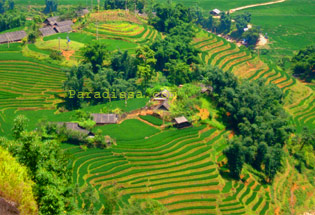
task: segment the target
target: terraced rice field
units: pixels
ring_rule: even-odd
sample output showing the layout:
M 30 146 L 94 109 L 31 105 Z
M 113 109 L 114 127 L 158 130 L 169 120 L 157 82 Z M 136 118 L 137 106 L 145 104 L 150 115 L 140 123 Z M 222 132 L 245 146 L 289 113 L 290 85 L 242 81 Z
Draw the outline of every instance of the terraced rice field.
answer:
M 100 38 L 108 39 L 121 40 L 133 43 L 140 44 L 145 44 L 153 41 L 158 38 L 162 38 L 162 35 L 151 26 L 145 24 L 141 25 L 135 23 L 119 22 L 113 22 L 109 23 L 103 23 L 98 26 L 98 30 L 98 34 Z M 92 24 L 88 26 L 90 27 L 85 28 L 84 30 L 95 35 L 97 34 L 97 27 L 93 24 Z
M 12 48 L 8 50 L 0 49 L 0 80 L 1 84 L 0 89 L 0 117 L 4 119 L 5 118 L 4 111 L 8 109 L 48 109 L 54 107 L 54 104 L 59 101 L 54 96 L 62 91 L 62 82 L 65 78 L 65 74 L 63 74 L 58 66 L 46 64 L 32 59 L 24 57 L 20 52 L 19 54 L 20 49 L 19 45 L 11 44 Z
M 199 30 L 198 35 L 193 44 L 197 48 L 198 48 L 203 52 L 200 56 L 203 61 L 207 64 L 219 67 L 225 71 L 230 70 L 234 72 L 238 76 L 252 80 L 264 78 L 266 79 L 267 83 L 271 83 L 277 85 L 284 93 L 287 98 L 287 101 L 285 106 L 287 110 L 292 116 L 291 122 L 296 126 L 299 132 L 303 126 L 314 127 L 315 125 L 315 107 L 314 109 L 315 94 L 313 90 L 304 84 L 303 84 L 270 62 L 264 62 L 257 56 L 252 55 L 249 51 L 242 47 L 238 47 L 234 44 L 227 41 L 225 39 L 213 34 Z
M 254 214 L 268 214 L 270 197 L 268 191 L 248 175 L 239 182 L 225 181 L 220 175 L 218 170 L 217 161 L 226 145 L 224 136 L 227 132 L 204 126 L 194 127 L 180 130 L 172 129 L 160 130 L 148 137 L 148 131 L 141 136 L 132 132 L 120 132 L 118 137 L 112 127 L 107 130 L 105 125 L 103 130 L 109 132 L 113 131 L 113 136 L 117 137 L 117 145 L 105 150 L 95 149 L 82 150 L 77 146 L 66 144 L 62 145 L 73 157 L 73 180 L 81 187 L 91 184 L 99 191 L 99 199 L 103 200 L 102 189 L 116 185 L 120 190 L 122 195 L 121 206 L 134 198 L 153 198 L 163 203 L 171 214 Z M 144 131 L 151 130 L 149 125 L 143 123 Z M 100 204 L 96 206 L 100 212 L 104 209 L 104 205 Z M 83 201 L 80 196 L 77 201 L 83 206 Z M 136 122 L 128 120 L 132 123 Z

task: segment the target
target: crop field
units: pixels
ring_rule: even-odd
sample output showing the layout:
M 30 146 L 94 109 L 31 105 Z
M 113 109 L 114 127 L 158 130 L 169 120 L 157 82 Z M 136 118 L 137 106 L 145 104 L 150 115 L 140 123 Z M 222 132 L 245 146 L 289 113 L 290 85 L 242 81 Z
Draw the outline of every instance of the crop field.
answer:
M 166 206 L 170 214 L 215 214 L 219 213 L 226 214 L 246 214 L 255 210 L 262 214 L 266 214 L 269 209 L 269 199 L 264 197 L 270 194 L 253 179 L 243 180 L 253 185 L 245 189 L 242 182 L 233 184 L 222 179 L 217 169 L 216 160 L 222 152 L 225 146 L 223 138 L 226 132 L 203 126 L 189 128 L 180 130 L 174 129 L 161 130 L 157 133 L 149 135 L 147 125 L 136 120 L 127 120 L 129 128 L 136 127 L 146 132 L 140 134 L 135 132 L 123 132 L 117 133 L 113 126 L 105 125 L 103 130 L 112 136 L 117 136 L 117 145 L 105 150 L 97 149 L 89 149 L 85 151 L 76 146 L 64 144 L 64 148 L 73 156 L 73 179 L 81 188 L 91 183 L 99 192 L 99 198 L 103 199 L 102 189 L 116 185 L 122 193 L 121 206 L 133 198 L 144 198 L 149 197 L 158 200 Z M 105 205 L 98 205 L 97 210 L 102 211 Z M 79 204 L 83 205 L 82 199 L 78 197 Z
M 21 49 L 19 44 L 11 44 L 9 49 L 7 49 L 7 45 L 0 45 L 0 82 L 1 80 L 0 93 L 1 97 L 0 104 L 0 110 L 2 111 L 6 109 L 15 108 L 23 109 L 34 108 L 39 109 L 52 107 L 57 101 L 54 95 L 60 93 L 62 88 L 62 82 L 65 78 L 65 74 L 61 72 L 60 67 L 58 66 L 40 62 L 30 58 L 24 57 L 20 52 Z
M 314 13 L 315 9 L 315 2 L 311 0 L 287 0 L 282 3 L 258 7 L 237 11 L 234 15 L 247 11 L 252 14 L 252 23 L 262 27 L 263 32 L 268 34 L 270 42 L 269 48 L 265 47 L 271 52 L 271 56 L 277 58 L 284 56 L 292 56 L 293 52 L 301 49 L 315 42 L 315 17 Z
M 311 88 L 300 82 L 272 63 L 263 61 L 257 56 L 252 55 L 249 51 L 242 47 L 238 47 L 234 44 L 227 41 L 225 39 L 210 33 L 200 30 L 193 44 L 197 48 L 198 48 L 203 52 L 200 56 L 203 62 L 210 65 L 217 66 L 225 71 L 230 70 L 240 77 L 252 80 L 263 78 L 265 78 L 268 83 L 274 84 L 281 88 L 286 97 L 286 102 L 285 107 L 292 116 L 290 121 L 296 126 L 298 131 L 301 131 L 303 126 L 314 127 L 315 125 L 315 110 L 314 106 L 315 98 L 315 93 Z
M 162 38 L 162 35 L 151 26 L 145 24 L 141 25 L 135 23 L 121 22 L 112 22 L 108 23 L 103 23 L 99 24 L 99 26 L 95 26 L 94 24 L 89 25 L 88 27 L 84 29 L 84 31 L 91 33 L 96 36 L 97 31 L 97 27 L 98 27 L 98 33 L 100 38 L 109 39 L 114 39 L 118 41 L 117 45 L 121 43 L 122 44 L 124 44 L 124 42 L 127 42 L 135 44 L 145 44 L 153 41 L 158 38 Z M 124 46 L 120 47 L 124 49 Z
M 43 119 L 48 121 L 57 122 L 67 122 L 75 120 L 75 111 L 71 111 L 58 114 L 54 114 L 56 110 L 16 110 L 14 107 L 9 109 L 2 109 L 0 112 L 0 135 L 4 135 L 11 136 L 12 131 L 11 130 L 13 126 L 13 122 L 16 116 L 21 115 L 25 115 L 29 119 L 28 128 L 30 131 L 36 128 L 40 119 Z M 137 99 L 129 99 L 126 106 L 125 100 L 112 101 L 108 103 L 82 108 L 82 110 L 92 113 L 101 113 L 101 109 L 105 107 L 112 109 L 120 108 L 124 112 L 128 112 L 144 107 L 148 100 L 148 98 L 139 98 Z

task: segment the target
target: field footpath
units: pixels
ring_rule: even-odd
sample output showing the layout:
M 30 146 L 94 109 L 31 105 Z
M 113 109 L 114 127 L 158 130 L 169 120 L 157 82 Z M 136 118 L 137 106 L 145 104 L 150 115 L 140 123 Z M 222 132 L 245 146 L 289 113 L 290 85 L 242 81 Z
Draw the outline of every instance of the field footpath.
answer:
M 234 13 L 236 11 L 245 9 L 255 7 L 269 5 L 273 4 L 280 3 L 284 2 L 286 0 L 279 0 L 277 1 L 268 2 L 264 3 L 254 4 L 245 6 L 232 9 L 229 10 L 229 13 Z

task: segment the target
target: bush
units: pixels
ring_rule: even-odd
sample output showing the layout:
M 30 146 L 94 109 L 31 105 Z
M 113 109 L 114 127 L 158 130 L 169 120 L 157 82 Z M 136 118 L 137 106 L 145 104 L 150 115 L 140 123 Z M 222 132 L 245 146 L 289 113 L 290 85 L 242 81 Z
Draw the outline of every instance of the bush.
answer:
M 50 54 L 49 56 L 51 59 L 61 61 L 62 59 L 62 53 L 59 51 L 53 50 Z

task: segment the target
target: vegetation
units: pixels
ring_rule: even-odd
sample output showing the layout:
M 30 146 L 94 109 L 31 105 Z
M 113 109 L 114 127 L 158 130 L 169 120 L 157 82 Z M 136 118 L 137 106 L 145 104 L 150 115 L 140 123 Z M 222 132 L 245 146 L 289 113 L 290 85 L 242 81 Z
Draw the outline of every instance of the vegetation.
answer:
M 280 25 L 278 19 L 268 20 L 269 10 L 277 14 L 276 5 L 245 10 L 250 12 L 221 13 L 221 18 L 213 17 L 196 5 L 190 8 L 183 5 L 190 4 L 185 0 L 180 4 L 145 1 L 105 1 L 105 11 L 101 8 L 90 8 L 89 1 L 79 0 L 74 3 L 67 0 L 58 0 L 58 10 L 48 1 L 34 2 L 39 4 L 26 8 L 20 0 L 16 0 L 14 13 L 28 18 L 25 24 L 7 31 L 27 30 L 30 44 L 11 43 L 0 45 L 0 81 L 4 83 L 0 88 L 0 133 L 9 139 L 0 141 L 4 148 L 12 152 L 18 162 L 27 167 L 31 178 L 34 182 L 33 191 L 41 214 L 167 214 L 198 214 L 272 214 L 278 206 L 283 214 L 292 213 L 289 198 L 300 198 L 294 205 L 295 213 L 303 213 L 303 206 L 313 205 L 315 201 L 306 191 L 314 189 L 314 137 L 314 93 L 312 83 L 304 84 L 274 64 L 269 55 L 285 49 L 273 49 L 279 41 L 274 34 L 277 28 L 268 31 L 270 49 L 251 50 L 227 41 L 224 37 L 231 37 L 238 40 L 244 39 L 253 49 L 261 33 L 265 33 L 265 22 L 261 28 L 255 26 L 244 32 L 244 28 L 251 22 L 259 24 L 256 11 L 271 26 L 276 23 L 282 28 L 285 36 L 281 38 L 289 49 L 310 45 L 312 40 L 304 41 L 284 42 L 300 36 L 283 24 L 303 19 L 310 24 L 309 9 L 297 6 L 298 10 L 306 13 L 301 16 L 287 9 L 286 14 L 291 13 Z M 170 108 L 169 112 L 155 111 L 162 119 L 141 115 L 124 113 L 142 107 L 148 102 L 147 98 L 131 99 L 138 95 L 148 97 L 166 87 L 176 95 L 168 101 Z M 58 15 L 63 20 L 71 19 L 75 21 L 73 28 L 75 32 L 70 34 L 71 42 L 68 47 L 66 41 L 67 33 L 57 34 L 38 39 L 44 18 Z M 296 55 L 292 61 L 292 72 L 295 66 L 304 74 L 299 76 L 306 81 L 312 62 L 311 48 Z M 96 126 L 89 113 L 115 113 L 128 118 L 121 123 L 102 126 Z M 94 138 L 67 129 L 48 122 L 75 122 L 94 133 Z M 193 127 L 178 130 L 169 125 L 173 118 L 182 115 L 193 122 Z M 241 5 L 245 2 L 215 2 L 214 8 L 229 11 L 228 5 Z M 83 17 L 77 17 L 76 11 L 86 7 L 92 12 Z M 214 5 L 203 0 L 198 3 L 204 8 Z M 297 5 L 288 0 L 278 5 Z M 305 25 L 295 25 L 296 29 L 306 30 Z M 63 154 L 63 150 L 72 155 L 70 159 Z M 65 170 L 69 162 L 74 170 Z M 145 108 L 140 114 L 153 112 Z M 4 15 L 14 14 L 6 9 Z M 283 60 L 283 69 L 289 65 Z M 45 2 L 48 13 L 44 15 Z M 57 45 L 61 36 L 61 48 Z M 209 32 L 226 34 L 220 36 Z M 62 6 L 69 3 L 73 6 Z
M 1 147 L 0 148 L 0 166 L 1 170 L 0 175 L 0 196 L 8 201 L 12 201 L 17 203 L 19 212 L 22 214 L 28 214 L 33 215 L 37 214 L 37 204 L 33 194 L 34 192 L 32 188 L 34 183 L 29 177 L 27 169 L 19 163 L 17 161 L 12 155 Z M 0 139 L 0 143 L 2 146 L 3 139 Z
M 25 128 L 25 118 L 20 116 L 15 121 L 14 129 L 15 139 L 13 140 L 8 140 L 2 139 L 1 146 L 11 152 L 18 162 L 27 168 L 27 171 L 31 178 L 35 183 L 33 189 L 34 194 L 41 214 L 60 214 L 64 211 L 68 211 L 70 212 L 75 210 L 75 206 L 73 203 L 73 192 L 70 192 L 73 188 L 70 175 L 71 171 L 68 167 L 68 158 L 60 147 L 60 143 L 55 140 L 45 140 L 39 132 L 28 132 Z
M 292 69 L 295 75 L 309 82 L 310 82 L 315 79 L 315 72 L 314 74 L 315 66 L 315 46 L 311 46 L 301 50 L 293 57 L 291 61 L 292 63 Z
M 223 72 L 217 69 L 209 68 L 204 71 L 206 80 L 213 87 L 214 97 L 218 102 L 218 106 L 222 111 L 231 127 L 237 134 L 230 143 L 230 147 L 226 149 L 225 154 L 227 155 L 229 168 L 233 176 L 238 178 L 242 169 L 243 162 L 249 163 L 260 171 L 263 163 L 265 167 L 264 172 L 269 179 L 273 179 L 277 171 L 281 166 L 281 158 L 282 152 L 281 148 L 285 143 L 292 131 L 288 121 L 288 117 L 281 105 L 283 101 L 283 95 L 280 89 L 272 85 L 266 85 L 264 81 L 254 81 L 250 82 L 246 81 L 238 82 L 232 73 L 228 72 Z
M 5 14 L 0 14 L 0 32 L 3 31 L 10 29 L 16 28 L 25 25 L 26 19 L 24 15 L 18 14 L 18 15 L 10 13 L 3 13 Z

